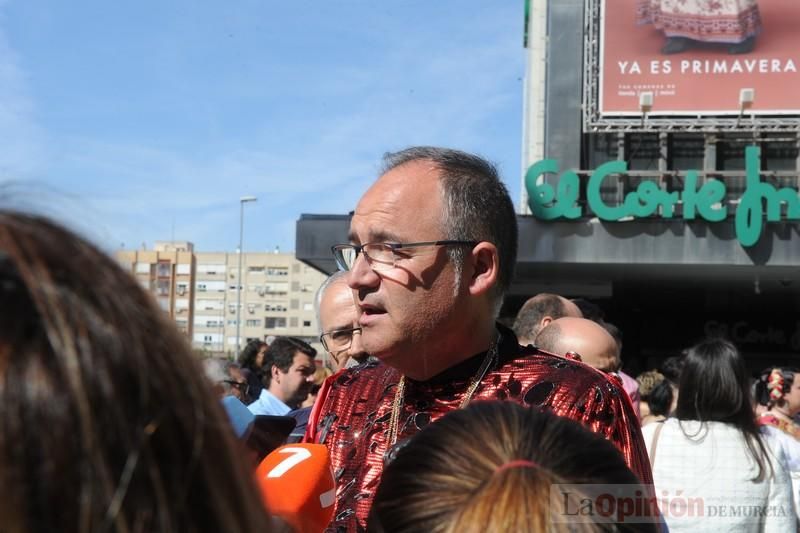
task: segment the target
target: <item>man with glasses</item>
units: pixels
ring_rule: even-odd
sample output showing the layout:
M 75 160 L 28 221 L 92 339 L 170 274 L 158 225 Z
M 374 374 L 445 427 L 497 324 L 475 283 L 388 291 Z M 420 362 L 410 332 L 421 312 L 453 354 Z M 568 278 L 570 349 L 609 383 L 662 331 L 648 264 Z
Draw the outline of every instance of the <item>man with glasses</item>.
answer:
M 379 360 L 354 367 L 326 381 L 311 415 L 306 440 L 328 445 L 338 484 L 334 528 L 353 530 L 364 527 L 384 463 L 392 460 L 409 438 L 427 424 L 473 400 L 505 400 L 543 408 L 578 421 L 614 441 L 635 473 L 646 483 L 653 483 L 647 457 L 635 415 L 616 383 L 584 365 L 519 345 L 512 331 L 496 323 L 505 291 L 509 288 L 516 259 L 517 236 L 516 217 L 510 197 L 492 165 L 478 157 L 453 150 L 419 147 L 386 156 L 385 172 L 361 198 L 351 219 L 349 243 L 332 247 L 339 268 L 345 270 L 359 310 L 358 324 L 364 350 Z
M 243 402 L 247 398 L 248 390 L 248 384 L 238 364 L 230 361 L 213 357 L 210 357 L 203 360 L 203 368 L 206 375 L 214 386 L 215 390 L 220 397 L 232 396 Z
M 333 371 L 365 362 L 369 356 L 363 349 L 361 341 L 361 328 L 357 325 L 358 315 L 352 291 L 347 284 L 346 272 L 336 272 L 324 281 L 317 293 L 315 304 L 317 319 L 321 332 L 320 341 L 333 362 Z

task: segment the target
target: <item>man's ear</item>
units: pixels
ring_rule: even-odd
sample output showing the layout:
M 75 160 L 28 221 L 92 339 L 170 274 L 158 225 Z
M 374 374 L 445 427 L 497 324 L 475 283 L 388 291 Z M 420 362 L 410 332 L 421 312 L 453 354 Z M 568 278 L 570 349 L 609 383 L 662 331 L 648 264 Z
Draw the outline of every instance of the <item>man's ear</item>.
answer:
M 278 382 L 279 384 L 279 379 L 281 372 L 279 368 L 275 365 L 272 365 L 271 370 L 270 369 L 272 381 Z
M 496 286 L 499 273 L 499 255 L 496 246 L 490 242 L 482 241 L 472 248 L 468 258 L 472 267 L 469 282 L 469 289 L 471 294 L 476 296 L 487 293 Z

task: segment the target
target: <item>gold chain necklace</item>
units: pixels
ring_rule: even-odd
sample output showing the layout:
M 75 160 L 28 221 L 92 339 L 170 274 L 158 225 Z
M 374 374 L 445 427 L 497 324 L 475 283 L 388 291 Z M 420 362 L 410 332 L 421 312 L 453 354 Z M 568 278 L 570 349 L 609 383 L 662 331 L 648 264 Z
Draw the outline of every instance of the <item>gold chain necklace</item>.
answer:
M 404 401 L 406 381 L 406 376 L 402 375 L 398 383 L 393 401 L 392 410 L 390 420 L 390 430 L 387 448 L 387 452 L 396 443 L 399 432 L 399 420 Z M 459 407 L 460 410 L 468 405 L 481 381 L 497 356 L 499 340 L 499 336 L 496 336 L 480 367 L 474 376 Z

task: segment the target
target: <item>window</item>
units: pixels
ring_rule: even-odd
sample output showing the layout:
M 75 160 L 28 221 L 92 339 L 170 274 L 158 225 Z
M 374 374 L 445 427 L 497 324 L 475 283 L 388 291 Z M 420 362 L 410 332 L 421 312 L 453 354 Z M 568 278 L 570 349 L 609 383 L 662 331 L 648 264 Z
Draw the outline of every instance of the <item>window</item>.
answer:
M 291 288 L 292 292 L 296 292 L 300 291 L 300 283 L 295 281 L 294 280 L 291 284 Z
M 298 264 L 293 264 L 292 269 L 293 273 L 300 273 L 300 265 Z
M 176 274 L 181 275 L 190 275 L 191 273 L 191 264 L 177 264 L 176 269 Z
M 305 302 L 303 305 L 303 310 L 306 311 L 313 311 L 313 304 L 309 302 Z
M 224 310 L 224 303 L 222 300 L 204 299 L 197 299 L 195 305 L 196 311 L 207 310 Z
M 284 282 L 273 282 L 265 284 L 264 288 L 266 293 L 276 295 L 286 294 L 288 291 L 288 283 Z
M 201 327 L 222 327 L 223 323 L 223 318 L 219 316 L 209 315 L 195 315 L 194 320 L 194 325 Z
M 221 281 L 197 280 L 197 292 L 224 292 L 225 288 L 225 282 Z
M 263 273 L 266 267 L 262 266 L 251 266 L 247 268 L 248 273 Z
M 266 274 L 270 276 L 288 276 L 288 268 L 282 267 L 270 267 L 266 270 Z
M 309 320 L 304 320 L 303 323 L 303 327 L 310 327 L 311 325 L 311 321 Z
M 151 270 L 151 265 L 148 263 L 141 262 L 137 262 L 136 264 L 135 271 L 137 274 L 149 274 Z
M 227 325 L 230 326 L 234 326 L 237 324 L 237 320 L 235 319 L 231 319 L 227 320 Z
M 159 261 L 157 264 L 157 277 L 171 277 L 171 265 L 169 262 Z
M 669 137 L 667 165 L 669 169 L 683 171 L 695 169 L 700 170 L 704 168 L 705 145 L 705 140 L 703 134 L 681 134 L 675 133 Z
M 286 311 L 287 309 L 286 305 L 284 304 L 276 304 L 272 303 L 274 304 L 266 304 L 265 306 L 265 310 L 268 311 Z
M 189 282 L 179 282 L 177 283 L 176 284 L 176 293 L 181 296 L 185 295 L 188 291 Z
M 299 308 L 299 300 L 295 299 L 291 299 L 293 300 L 290 300 L 290 309 L 294 310 L 298 310 Z
M 185 298 L 180 298 L 175 300 L 175 307 L 176 311 L 180 312 L 181 311 L 188 310 L 189 308 L 189 300 Z
M 223 338 L 222 334 L 208 333 L 195 333 L 192 340 L 196 343 L 209 344 L 215 343 L 217 344 L 222 342 Z
M 260 326 L 261 322 L 259 319 L 249 319 L 245 321 L 245 325 L 249 327 L 256 327 Z
M 265 328 L 269 329 L 284 328 L 286 327 L 286 317 L 265 317 Z
M 290 317 L 289 322 L 289 324 L 291 328 L 295 328 L 298 327 L 298 318 L 296 317 Z
M 226 265 L 222 264 L 197 264 L 197 273 L 212 274 L 224 274 L 226 271 Z
M 157 281 L 156 288 L 156 292 L 158 296 L 168 296 L 170 289 L 170 280 L 161 280 L 161 279 Z

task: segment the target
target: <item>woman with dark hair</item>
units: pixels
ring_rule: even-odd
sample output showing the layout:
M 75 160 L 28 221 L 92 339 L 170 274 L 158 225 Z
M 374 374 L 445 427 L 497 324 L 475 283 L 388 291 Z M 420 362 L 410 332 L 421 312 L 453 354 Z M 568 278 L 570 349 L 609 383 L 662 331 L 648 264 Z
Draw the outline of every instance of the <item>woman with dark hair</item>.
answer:
M 258 399 L 263 387 L 262 381 L 264 373 L 263 365 L 268 346 L 265 342 L 255 339 L 247 343 L 245 347 L 239 355 L 238 362 L 241 368 L 241 371 L 248 383 L 248 391 L 247 398 L 243 399 L 243 403 L 247 405 Z
M 794 368 L 777 368 L 771 367 L 762 372 L 755 386 L 755 392 L 758 403 L 767 409 L 758 418 L 758 423 L 774 438 L 785 453 L 792 481 L 795 509 L 800 517 L 800 426 L 793 420 L 800 412 L 800 381 L 798 370 Z
M 643 428 L 643 435 L 650 455 L 656 491 L 661 500 L 668 499 L 670 504 L 660 507 L 671 532 L 690 531 L 770 531 L 781 532 L 794 531 L 796 524 L 791 498 L 791 486 L 783 454 L 778 448 L 773 452 L 770 439 L 761 433 L 754 416 L 750 399 L 748 377 L 744 362 L 736 347 L 728 341 L 707 339 L 688 349 L 680 379 L 678 400 L 675 417 Z
M 185 339 L 148 293 L 110 258 L 77 235 L 42 217 L 0 210 L 0 359 L 0 530 L 15 533 L 62 532 L 264 532 L 271 528 L 251 475 L 233 438 L 231 428 Z
M 647 513 L 646 492 L 612 443 L 574 422 L 548 413 L 506 402 L 479 401 L 447 414 L 415 435 L 384 470 L 373 504 L 368 522 L 368 531 L 388 533 L 438 532 L 459 533 L 537 531 L 563 532 L 587 531 L 657 531 L 658 511 L 653 507 Z M 574 484 L 597 484 L 630 485 L 630 497 L 635 497 L 638 490 L 642 500 L 642 514 L 628 523 L 610 523 L 598 515 L 576 518 L 576 511 L 590 495 Z

